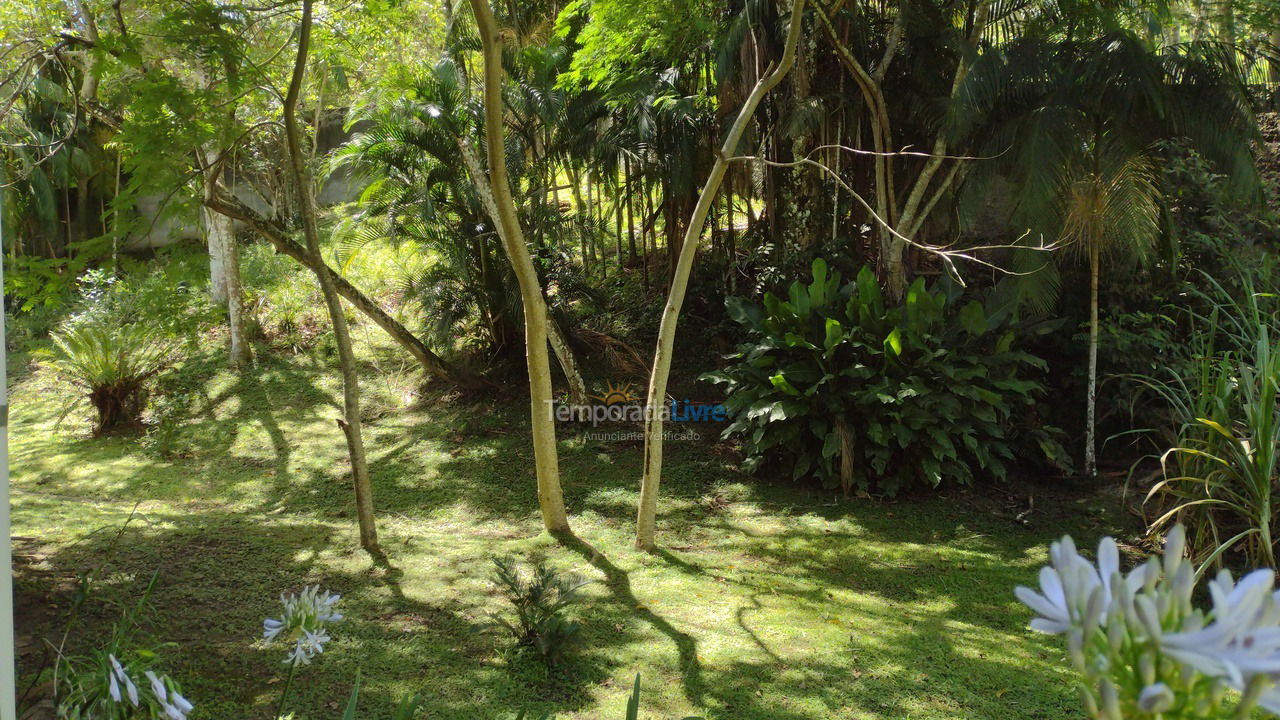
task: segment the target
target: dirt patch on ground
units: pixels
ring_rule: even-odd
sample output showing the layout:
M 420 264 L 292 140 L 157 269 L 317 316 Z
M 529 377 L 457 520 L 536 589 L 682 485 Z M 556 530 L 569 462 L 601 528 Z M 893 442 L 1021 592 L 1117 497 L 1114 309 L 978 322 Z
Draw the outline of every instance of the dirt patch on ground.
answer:
M 48 560 L 48 552 L 35 538 L 15 536 L 13 542 L 15 637 L 18 672 L 24 680 L 18 684 L 19 706 L 29 710 L 21 716 L 26 720 L 53 718 L 52 685 L 42 677 L 42 670 L 52 666 L 55 655 L 48 641 L 65 613 L 65 604 L 76 592 L 79 580 L 76 576 L 55 570 Z

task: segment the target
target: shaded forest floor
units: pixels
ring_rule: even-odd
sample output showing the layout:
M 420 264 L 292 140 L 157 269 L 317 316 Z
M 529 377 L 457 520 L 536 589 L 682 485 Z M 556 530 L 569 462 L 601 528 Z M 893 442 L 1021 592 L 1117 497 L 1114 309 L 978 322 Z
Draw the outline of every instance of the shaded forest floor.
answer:
M 670 442 L 659 524 L 661 553 L 640 555 L 630 545 L 641 453 L 639 443 L 590 441 L 578 427 L 561 428 L 561 455 L 566 498 L 580 542 L 565 548 L 540 537 L 524 391 L 482 400 L 414 396 L 411 369 L 390 349 L 366 352 L 367 438 L 382 539 L 391 567 L 380 567 L 358 550 L 343 440 L 334 423 L 340 401 L 335 372 L 316 354 L 265 356 L 241 376 L 220 369 L 218 351 L 186 361 L 166 386 L 184 410 L 160 420 L 164 430 L 91 439 L 83 410 L 57 422 L 67 390 L 21 357 L 16 358 L 11 433 L 21 692 L 30 708 L 48 693 L 47 677 L 35 674 L 59 638 L 81 578 L 94 572 L 89 599 L 68 642 L 69 652 L 101 641 L 120 612 L 156 577 L 144 633 L 161 647 L 159 666 L 179 679 L 197 708 L 192 718 L 269 718 L 281 686 L 283 650 L 259 645 L 262 618 L 278 613 L 278 593 L 314 583 L 341 593 L 345 617 L 323 657 L 299 674 L 295 707 L 301 720 L 337 719 L 358 670 L 364 675 L 360 718 L 385 718 L 403 693 L 422 692 L 429 718 L 501 718 L 525 709 L 571 718 L 620 718 L 635 673 L 643 676 L 643 717 L 781 720 L 843 718 L 1066 718 L 1080 715 L 1059 641 L 1028 632 L 1029 612 L 1012 597 L 1013 585 L 1033 583 L 1048 540 L 1069 531 L 1087 545 L 1123 524 L 1113 498 L 1022 486 L 901 501 L 840 501 L 829 493 L 746 478 L 734 469 L 732 453 L 714 443 L 718 428 L 699 428 L 703 441 Z M 491 582 L 492 555 L 540 556 L 594 580 L 577 612 L 584 634 L 567 666 L 548 674 L 535 660 L 507 652 L 510 642 L 491 617 L 505 609 Z

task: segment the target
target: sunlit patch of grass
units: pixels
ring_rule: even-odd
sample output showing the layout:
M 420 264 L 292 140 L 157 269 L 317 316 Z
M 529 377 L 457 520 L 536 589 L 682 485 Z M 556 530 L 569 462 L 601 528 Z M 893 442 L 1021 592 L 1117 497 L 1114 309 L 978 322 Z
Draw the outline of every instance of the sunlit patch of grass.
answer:
M 493 719 L 523 707 L 581 720 L 620 717 L 635 672 L 644 676 L 643 716 L 668 719 L 697 713 L 713 720 L 865 718 L 1069 718 L 1079 714 L 1059 643 L 1027 632 L 1028 613 L 1012 598 L 1012 586 L 1032 581 L 1047 539 L 1069 530 L 1089 539 L 1113 526 L 1092 504 L 1029 528 L 951 497 L 909 502 L 839 501 L 828 495 L 746 479 L 728 469 L 702 444 L 673 444 L 668 455 L 659 533 L 666 549 L 653 556 L 631 550 L 640 464 L 638 446 L 605 447 L 564 428 L 561 450 L 566 495 L 580 541 L 565 547 L 541 536 L 526 422 L 527 404 L 519 395 L 486 403 L 389 402 L 370 420 L 366 434 L 387 569 L 358 552 L 343 438 L 334 423 L 340 390 L 331 360 L 316 354 L 264 356 L 243 376 L 222 370 L 216 353 L 178 370 L 196 396 L 169 458 L 147 455 L 133 435 L 93 439 L 76 418 L 56 426 L 56 385 L 42 371 L 25 375 L 12 392 L 13 531 L 19 538 L 19 596 L 44 598 L 38 635 L 57 634 L 78 574 L 112 557 L 107 597 L 130 598 L 158 571 L 150 633 L 176 643 L 161 659 L 198 705 L 194 718 L 266 718 L 278 691 L 279 653 L 254 644 L 281 591 L 316 582 L 344 595 L 345 619 L 322 660 L 301 674 L 296 706 L 301 718 L 336 718 L 357 669 L 363 672 L 362 706 L 368 718 L 388 717 L 395 701 L 406 692 L 423 692 L 429 717 Z M 584 639 L 567 668 L 553 673 L 507 652 L 508 642 L 490 619 L 504 608 L 490 581 L 491 556 L 538 555 L 594 579 L 579 610 Z M 361 356 L 390 363 L 398 351 L 370 332 Z M 370 365 L 364 381 L 370 395 L 405 387 Z M 87 616 L 79 642 L 98 636 L 113 614 Z M 136 507 L 136 515 L 115 546 L 111 540 Z M 29 674 L 38 652 L 20 659 Z

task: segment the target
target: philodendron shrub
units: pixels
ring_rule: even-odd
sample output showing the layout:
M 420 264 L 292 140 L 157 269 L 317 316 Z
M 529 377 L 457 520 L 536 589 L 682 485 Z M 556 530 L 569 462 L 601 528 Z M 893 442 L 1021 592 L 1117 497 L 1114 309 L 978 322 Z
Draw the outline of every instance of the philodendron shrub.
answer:
M 797 479 L 815 476 L 824 486 L 892 493 L 917 483 L 935 487 L 946 481 L 967 484 L 978 478 L 1004 479 L 1015 456 L 1033 454 L 1059 463 L 1066 460 L 1055 429 L 1027 421 L 1043 388 L 1035 378 L 1046 369 L 1043 360 L 1015 348 L 1015 335 L 1006 322 L 974 299 L 964 303 L 959 292 L 914 282 L 900 305 L 888 305 L 871 270 L 863 268 L 854 281 L 846 283 L 820 259 L 813 261 L 811 282 L 793 282 L 785 298 L 766 293 L 762 305 L 731 297 L 727 312 L 747 330 L 748 340 L 729 356 L 726 368 L 702 377 L 723 386 L 731 422 L 724 435 L 742 439 L 750 471 L 770 461 Z

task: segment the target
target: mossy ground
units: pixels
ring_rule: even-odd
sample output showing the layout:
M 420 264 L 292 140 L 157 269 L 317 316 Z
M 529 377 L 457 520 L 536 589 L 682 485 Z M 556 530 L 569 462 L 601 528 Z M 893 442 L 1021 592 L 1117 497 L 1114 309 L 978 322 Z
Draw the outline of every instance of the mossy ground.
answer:
M 1029 612 L 1013 599 L 1013 585 L 1033 583 L 1049 539 L 1070 531 L 1086 544 L 1117 527 L 1114 499 L 1057 496 L 1020 521 L 1028 496 L 1048 491 L 1014 485 L 900 501 L 841 500 L 831 494 L 742 476 L 708 429 L 702 442 L 670 442 L 659 522 L 661 552 L 642 555 L 631 548 L 640 445 L 589 440 L 578 427 L 561 428 L 562 477 L 577 540 L 561 545 L 540 534 L 524 390 L 512 389 L 508 397 L 418 396 L 412 367 L 367 324 L 358 324 L 368 419 L 366 434 L 386 565 L 358 550 L 338 407 L 337 374 L 325 353 L 261 354 L 253 367 L 239 374 L 221 368 L 221 351 L 196 352 L 166 380 L 168 392 L 185 396 L 184 412 L 164 419 L 164 434 L 89 437 L 88 418 L 78 411 L 57 422 L 68 389 L 19 354 L 14 363 L 11 461 L 22 689 L 33 683 L 28 703 L 45 692 L 35 672 L 59 637 L 80 577 L 97 569 L 88 607 L 68 641 L 72 652 L 101 638 L 119 612 L 110 603 L 133 601 L 156 573 L 145 634 L 163 646 L 159 664 L 182 682 L 201 719 L 268 718 L 281 688 L 283 650 L 259 645 L 261 620 L 278 610 L 278 593 L 314 583 L 341 593 L 344 613 L 328 652 L 300 674 L 293 703 L 298 719 L 337 719 L 358 671 L 362 672 L 361 718 L 384 718 L 403 694 L 422 692 L 428 718 L 500 718 L 524 709 L 571 718 L 621 718 L 634 675 L 643 677 L 642 717 L 782 720 L 842 718 L 1067 718 L 1080 716 L 1060 642 L 1026 630 Z M 576 613 L 585 630 L 567 665 L 552 671 L 517 653 L 491 617 L 505 609 L 491 582 L 492 555 L 540 556 L 594 580 Z

